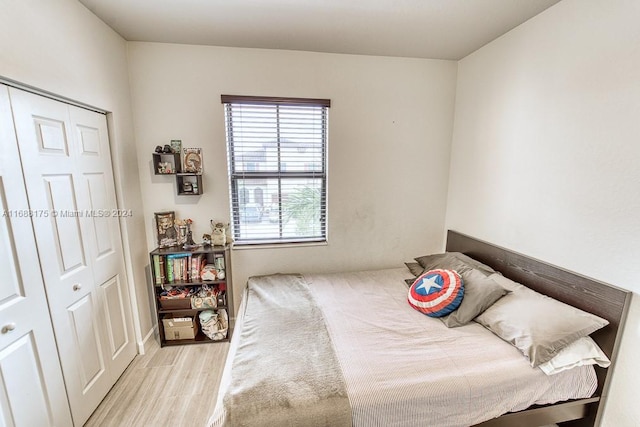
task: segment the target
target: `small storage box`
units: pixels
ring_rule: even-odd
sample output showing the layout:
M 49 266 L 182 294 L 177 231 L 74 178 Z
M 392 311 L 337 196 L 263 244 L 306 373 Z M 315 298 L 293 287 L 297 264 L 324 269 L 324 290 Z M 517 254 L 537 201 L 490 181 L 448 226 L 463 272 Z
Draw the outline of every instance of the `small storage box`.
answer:
M 196 320 L 192 317 L 173 317 L 170 316 L 163 318 L 164 334 L 166 340 L 171 340 L 194 339 L 198 331 Z
M 191 298 L 159 298 L 161 308 L 168 310 L 191 309 Z

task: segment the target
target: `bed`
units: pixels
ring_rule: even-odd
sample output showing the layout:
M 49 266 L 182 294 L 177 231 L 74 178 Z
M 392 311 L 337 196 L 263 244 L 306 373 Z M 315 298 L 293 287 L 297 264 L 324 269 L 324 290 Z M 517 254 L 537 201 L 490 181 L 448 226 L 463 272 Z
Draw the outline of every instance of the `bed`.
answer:
M 587 364 L 547 376 L 515 347 L 475 320 L 454 329 L 413 309 L 407 304 L 407 283 L 413 279 L 407 268 L 327 274 L 284 274 L 250 278 L 244 293 L 220 386 L 216 407 L 208 426 L 419 426 L 538 426 L 553 423 L 581 426 L 595 425 L 601 413 L 601 401 L 605 397 L 620 335 L 630 298 L 629 292 L 561 269 L 454 231 L 448 231 L 446 251 L 465 254 L 488 268 L 487 275 L 505 281 L 512 281 L 596 316 L 608 323 L 590 335 L 612 362 L 608 369 Z

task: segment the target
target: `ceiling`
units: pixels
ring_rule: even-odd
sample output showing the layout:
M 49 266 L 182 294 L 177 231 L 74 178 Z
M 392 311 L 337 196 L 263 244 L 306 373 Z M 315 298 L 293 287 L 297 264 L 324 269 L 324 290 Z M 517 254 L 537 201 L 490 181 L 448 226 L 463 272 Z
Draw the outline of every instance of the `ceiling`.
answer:
M 560 0 L 78 0 L 128 41 L 142 41 L 254 48 L 297 50 L 321 52 L 458 60 L 558 2 Z

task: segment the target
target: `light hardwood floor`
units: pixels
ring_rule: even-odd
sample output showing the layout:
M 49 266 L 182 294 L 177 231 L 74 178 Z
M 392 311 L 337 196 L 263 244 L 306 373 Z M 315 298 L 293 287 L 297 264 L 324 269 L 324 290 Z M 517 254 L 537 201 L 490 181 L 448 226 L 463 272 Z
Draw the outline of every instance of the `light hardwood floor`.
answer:
M 87 422 L 84 427 L 144 427 L 148 426 L 195 427 L 204 426 L 215 405 L 219 383 L 229 346 L 229 342 L 197 345 L 175 346 L 161 348 L 155 340 L 147 354 L 137 356 L 123 374 Z

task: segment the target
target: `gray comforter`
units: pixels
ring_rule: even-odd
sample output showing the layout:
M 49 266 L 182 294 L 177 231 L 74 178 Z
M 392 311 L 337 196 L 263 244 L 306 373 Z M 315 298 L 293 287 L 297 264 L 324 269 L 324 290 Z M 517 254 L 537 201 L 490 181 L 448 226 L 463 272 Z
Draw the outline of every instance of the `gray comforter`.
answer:
M 282 426 L 283 420 L 291 426 L 352 426 L 351 412 L 344 381 L 323 316 L 304 280 L 298 275 L 275 275 L 250 278 L 248 284 L 248 303 L 245 308 L 244 323 L 239 342 L 232 367 L 233 375 L 223 402 L 226 414 L 225 426 Z

